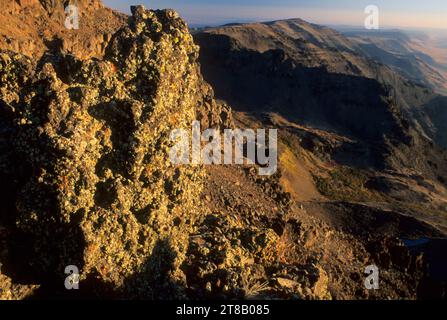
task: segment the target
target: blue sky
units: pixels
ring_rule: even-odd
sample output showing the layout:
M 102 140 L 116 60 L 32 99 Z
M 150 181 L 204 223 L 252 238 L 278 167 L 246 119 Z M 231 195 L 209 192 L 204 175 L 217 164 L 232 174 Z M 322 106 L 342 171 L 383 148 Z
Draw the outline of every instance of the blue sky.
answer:
M 364 12 L 365 7 L 369 5 L 377 5 L 380 10 L 381 26 L 398 27 L 447 28 L 447 0 L 307 0 L 247 0 L 243 1 L 229 0 L 224 1 L 214 0 L 103 0 L 106 5 L 124 12 L 129 12 L 129 6 L 133 4 L 143 4 L 149 8 L 175 8 L 191 24 L 208 24 L 212 25 L 230 22 L 261 21 L 299 17 L 312 22 L 323 24 L 354 25 L 361 26 L 366 16 Z

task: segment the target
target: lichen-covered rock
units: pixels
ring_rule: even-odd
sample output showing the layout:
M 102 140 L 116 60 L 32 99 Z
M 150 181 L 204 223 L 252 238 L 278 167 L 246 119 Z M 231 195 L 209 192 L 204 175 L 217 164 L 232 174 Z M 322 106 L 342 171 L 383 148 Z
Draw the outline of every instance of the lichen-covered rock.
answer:
M 183 262 L 196 221 L 201 215 L 199 196 L 202 189 L 202 168 L 198 166 L 175 166 L 169 162 L 168 151 L 171 145 L 170 134 L 173 129 L 186 128 L 200 115 L 205 126 L 218 126 L 221 121 L 219 108 L 213 100 L 212 91 L 202 79 L 196 61 L 198 52 L 186 25 L 174 11 L 149 11 L 140 6 L 134 7 L 130 24 L 116 33 L 109 44 L 103 60 L 79 60 L 74 56 L 62 54 L 48 54 L 36 65 L 17 55 L 2 53 L 0 63 L 2 113 L 6 107 L 11 115 L 8 127 L 14 135 L 8 140 L 13 153 L 1 163 L 7 168 L 17 159 L 24 159 L 25 163 L 16 163 L 26 174 L 21 181 L 16 181 L 17 195 L 15 201 L 17 228 L 31 238 L 33 245 L 29 263 L 37 274 L 54 274 L 64 278 L 64 268 L 68 265 L 77 265 L 81 272 L 81 280 L 94 276 L 131 296 L 148 297 L 180 297 L 184 276 L 179 267 Z M 36 70 L 35 74 L 27 72 L 24 78 L 24 68 Z M 212 109 L 217 115 L 208 114 Z M 136 281 L 132 276 L 139 274 Z

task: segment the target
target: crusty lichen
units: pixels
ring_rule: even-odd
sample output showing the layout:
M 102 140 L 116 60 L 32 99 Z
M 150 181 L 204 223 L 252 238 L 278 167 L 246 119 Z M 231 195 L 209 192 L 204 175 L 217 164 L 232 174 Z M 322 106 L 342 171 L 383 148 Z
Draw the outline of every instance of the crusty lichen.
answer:
M 202 189 L 203 169 L 199 166 L 176 167 L 169 162 L 168 151 L 172 143 L 168 136 L 173 129 L 188 128 L 203 106 L 212 103 L 212 92 L 202 80 L 197 63 L 198 52 L 186 25 L 174 11 L 149 11 L 140 6 L 135 8 L 129 25 L 116 33 L 110 42 L 103 60 L 81 60 L 69 55 L 46 55 L 38 68 L 29 62 L 30 68 L 37 68 L 36 75 L 27 80 L 20 80 L 8 54 L 2 54 L 1 61 L 11 69 L 3 69 L 1 92 L 3 101 L 14 103 L 17 134 L 14 140 L 14 150 L 25 158 L 32 174 L 20 187 L 17 203 L 18 214 L 17 223 L 20 230 L 33 237 L 35 254 L 33 264 L 38 271 L 56 273 L 64 277 L 64 266 L 75 264 L 80 268 L 82 280 L 92 275 L 124 291 L 153 291 L 151 284 L 162 276 L 174 283 L 181 283 L 184 277 L 179 268 L 184 259 L 195 221 L 201 216 L 199 197 Z M 127 279 L 138 272 L 143 273 L 138 282 L 139 288 L 128 288 Z M 219 125 L 208 121 L 207 125 Z

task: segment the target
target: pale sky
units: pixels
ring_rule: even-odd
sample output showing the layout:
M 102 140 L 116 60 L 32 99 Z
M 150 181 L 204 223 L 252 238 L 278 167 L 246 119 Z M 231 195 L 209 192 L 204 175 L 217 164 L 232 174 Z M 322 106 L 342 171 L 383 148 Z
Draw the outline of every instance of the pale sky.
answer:
M 149 8 L 174 8 L 191 24 L 207 24 L 214 25 L 232 22 L 261 21 L 291 18 L 301 18 L 310 22 L 322 24 L 344 25 L 363 26 L 366 15 L 364 11 L 367 5 L 377 5 L 380 10 L 380 24 L 384 27 L 436 28 L 447 29 L 447 0 L 306 0 L 229 0 L 223 1 L 212 0 L 103 0 L 106 5 L 124 12 L 128 12 L 131 4 L 142 4 Z

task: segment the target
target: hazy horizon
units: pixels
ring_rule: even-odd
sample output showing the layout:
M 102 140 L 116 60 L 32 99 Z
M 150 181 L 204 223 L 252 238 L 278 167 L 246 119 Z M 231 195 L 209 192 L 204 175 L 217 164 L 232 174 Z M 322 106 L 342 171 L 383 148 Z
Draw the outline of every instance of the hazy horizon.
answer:
M 423 2 L 416 0 L 395 0 L 391 3 L 384 0 L 342 0 L 335 2 L 328 0 L 256 0 L 247 0 L 241 5 L 239 1 L 231 0 L 226 1 L 200 0 L 156 0 L 152 1 L 144 0 L 103 0 L 106 5 L 123 12 L 129 13 L 130 5 L 142 4 L 149 8 L 172 8 L 176 10 L 192 25 L 217 25 L 234 22 L 247 22 L 276 20 L 294 18 L 301 18 L 310 22 L 327 25 L 363 26 L 366 15 L 363 10 L 369 5 L 377 5 L 380 10 L 380 26 L 386 28 L 447 29 L 447 0 L 427 0 Z

